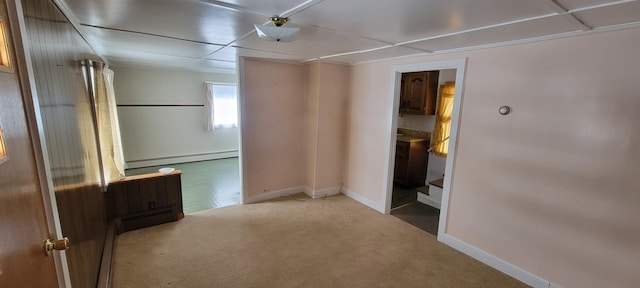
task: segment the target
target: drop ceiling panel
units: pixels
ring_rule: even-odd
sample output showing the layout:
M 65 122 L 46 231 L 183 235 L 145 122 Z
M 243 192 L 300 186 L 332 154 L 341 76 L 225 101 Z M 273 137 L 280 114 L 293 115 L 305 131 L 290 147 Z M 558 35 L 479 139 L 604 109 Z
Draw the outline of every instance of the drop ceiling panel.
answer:
M 304 59 L 355 51 L 364 50 L 385 46 L 386 43 L 358 37 L 354 37 L 334 31 L 317 27 L 305 25 L 295 25 L 301 29 L 295 39 L 291 42 L 280 42 L 268 41 L 258 38 L 257 33 L 252 35 L 235 43 L 235 46 L 269 52 L 286 54 L 298 56 Z
M 235 61 L 227 61 L 215 60 L 205 59 L 196 62 L 189 67 L 196 67 L 204 69 L 209 69 L 230 70 L 235 70 L 236 66 L 236 65 Z
M 340 56 L 327 58 L 327 60 L 352 64 L 380 59 L 383 59 L 411 55 L 415 54 L 426 53 L 425 51 L 412 48 L 408 47 L 396 46 L 368 52 L 344 55 Z
M 212 4 L 212 5 L 228 3 L 234 6 L 241 7 L 246 10 L 255 12 L 266 16 L 264 20 L 266 21 L 268 17 L 280 14 L 307 1 L 305 0 L 262 0 L 258 1 L 254 0 L 225 0 L 221 1 L 217 0 L 192 0 L 195 1 L 199 1 Z
M 130 59 L 110 58 L 108 63 L 112 66 L 119 67 L 140 67 L 145 68 L 176 69 L 180 69 L 185 66 L 180 63 L 157 62 L 143 61 L 135 59 Z
M 598 28 L 633 23 L 640 24 L 640 1 L 632 2 L 611 6 L 596 9 L 588 10 L 574 14 L 586 24 L 594 28 Z
M 201 59 L 195 58 L 183 57 L 164 55 L 149 53 L 139 52 L 120 50 L 111 50 L 109 54 L 102 55 L 105 56 L 109 62 L 118 61 L 123 61 L 125 60 L 131 62 L 143 63 L 147 63 L 153 66 L 159 65 L 184 66 L 188 66 Z
M 120 50 L 147 53 L 152 53 L 171 56 L 178 56 L 196 58 L 203 58 L 213 52 L 222 48 L 223 46 L 209 44 L 205 44 L 173 39 L 164 37 L 153 36 L 137 33 L 119 31 L 90 27 L 84 27 L 87 32 L 88 36 L 92 38 L 92 42 L 97 50 L 105 54 L 111 54 Z
M 182 1 L 168 0 L 138 0 L 134 1 L 124 0 L 95 1 L 79 0 L 67 0 L 66 2 L 82 24 L 135 31 L 184 39 L 201 41 L 216 44 L 227 44 L 252 31 L 254 23 L 263 23 L 265 20 L 263 15 L 219 7 L 195 0 Z
M 406 45 L 411 47 L 436 51 L 475 46 L 497 43 L 531 38 L 577 31 L 580 29 L 574 23 L 568 20 L 569 15 L 562 16 L 557 16 L 519 23 L 471 32 L 413 43 Z
M 556 0 L 561 6 L 569 10 L 579 9 L 582 8 L 609 3 L 616 2 L 620 2 L 616 0 Z
M 207 59 L 213 60 L 236 61 L 238 56 L 246 56 L 250 57 L 263 58 L 283 60 L 296 60 L 300 61 L 306 59 L 303 57 L 280 53 L 269 52 L 258 50 L 241 48 L 237 47 L 226 47 L 208 56 Z
M 325 0 L 312 8 L 290 17 L 292 23 L 302 22 L 313 25 L 325 27 L 391 43 L 397 43 L 484 26 L 492 25 L 519 19 L 549 14 L 554 12 L 546 1 L 516 0 L 485 0 L 479 1 L 459 0 L 437 1 L 411 0 L 404 1 L 390 0 L 378 0 L 373 3 L 369 0 Z

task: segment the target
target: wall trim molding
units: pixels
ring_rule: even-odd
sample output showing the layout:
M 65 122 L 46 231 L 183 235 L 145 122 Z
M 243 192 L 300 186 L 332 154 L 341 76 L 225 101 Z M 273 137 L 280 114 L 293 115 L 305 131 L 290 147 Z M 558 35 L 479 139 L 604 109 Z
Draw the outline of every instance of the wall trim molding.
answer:
M 321 197 L 325 195 L 330 196 L 336 195 L 341 193 L 341 187 L 338 186 L 336 187 L 327 188 L 318 190 L 314 190 L 307 186 L 303 187 L 305 188 L 304 193 L 308 195 L 308 196 L 312 198 L 316 198 Z
M 365 197 L 346 188 L 342 187 L 341 191 L 345 195 L 354 200 L 379 212 L 383 214 L 385 214 L 385 205 L 380 203 L 375 202 Z
M 170 164 L 190 162 L 221 159 L 227 158 L 238 157 L 239 155 L 238 150 L 232 150 L 228 151 L 224 151 L 207 153 L 187 155 L 183 155 L 149 159 L 133 160 L 126 161 L 126 169 L 165 165 Z
M 271 191 L 266 192 L 255 195 L 250 195 L 245 198 L 243 204 L 246 204 L 262 202 L 279 198 L 289 195 L 301 193 L 305 193 L 306 187 L 302 186 L 298 186 L 296 187 L 292 187 L 279 190 Z
M 526 284 L 536 288 L 548 288 L 551 284 L 549 281 L 544 279 L 508 262 L 486 252 L 478 248 L 456 238 L 444 232 L 440 240 L 447 245 L 481 262 L 506 274 Z

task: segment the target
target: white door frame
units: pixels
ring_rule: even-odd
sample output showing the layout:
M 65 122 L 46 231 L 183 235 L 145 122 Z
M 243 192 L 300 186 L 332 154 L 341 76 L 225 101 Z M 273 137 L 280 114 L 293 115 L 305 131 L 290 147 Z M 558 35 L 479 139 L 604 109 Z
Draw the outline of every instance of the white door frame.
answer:
M 244 58 L 238 55 L 236 58 L 237 71 L 238 75 L 237 81 L 238 117 L 238 148 L 240 172 L 240 176 L 241 204 L 248 204 L 249 198 L 247 189 L 248 187 L 248 171 L 246 163 L 246 159 L 244 153 L 247 149 L 242 135 L 245 135 L 246 129 L 245 123 L 246 117 L 244 111 L 245 103 L 245 88 L 244 84 L 245 80 L 244 70 Z
M 27 51 L 30 51 L 27 35 L 26 25 L 25 25 L 21 0 L 6 0 L 11 29 L 12 38 L 16 57 L 15 67 L 20 79 L 20 85 L 23 96 L 26 115 L 34 152 L 46 218 L 49 231 L 56 240 L 63 236 L 51 173 L 49 160 L 46 143 L 44 135 L 43 124 L 39 108 L 39 104 L 36 92 L 35 79 L 30 56 Z M 58 287 L 62 288 L 71 287 L 71 283 L 69 270 L 67 262 L 66 251 L 57 251 L 60 253 L 53 253 L 54 260 L 58 281 Z
M 439 241 L 443 242 L 443 237 L 446 231 L 448 214 L 448 209 L 451 190 L 457 144 L 458 129 L 460 121 L 461 106 L 464 87 L 465 70 L 466 66 L 467 58 L 459 58 L 457 59 L 434 61 L 393 66 L 391 74 L 392 84 L 392 97 L 391 109 L 392 121 L 389 133 L 390 148 L 386 165 L 387 166 L 386 185 L 387 196 L 384 200 L 385 214 L 389 214 L 391 203 L 393 187 L 393 179 L 397 131 L 398 125 L 396 116 L 399 106 L 401 74 L 408 72 L 427 71 L 451 69 L 456 69 L 456 87 L 454 97 L 454 102 L 449 142 L 449 150 L 446 159 L 444 183 L 437 237 Z

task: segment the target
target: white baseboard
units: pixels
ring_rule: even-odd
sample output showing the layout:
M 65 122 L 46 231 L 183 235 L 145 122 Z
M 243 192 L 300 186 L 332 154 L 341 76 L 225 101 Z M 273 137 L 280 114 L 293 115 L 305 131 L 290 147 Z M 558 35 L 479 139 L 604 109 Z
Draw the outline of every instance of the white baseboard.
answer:
M 385 208 L 383 204 L 372 201 L 350 190 L 343 187 L 341 188 L 342 193 L 356 201 L 362 203 L 362 204 L 371 208 L 383 214 L 385 214 Z
M 293 187 L 274 191 L 270 191 L 251 196 L 247 197 L 249 199 L 245 199 L 243 204 L 257 203 L 279 198 L 290 194 L 294 194 L 301 193 L 305 192 L 305 186 L 299 186 L 297 187 Z
M 126 163 L 127 169 L 145 167 L 165 165 L 180 163 L 192 162 L 199 161 L 211 160 L 235 157 L 239 156 L 238 150 L 233 150 L 231 151 L 227 151 L 208 153 L 199 154 L 191 155 L 185 155 L 166 157 L 150 159 L 146 159 L 127 161 Z
M 330 196 L 340 194 L 341 190 L 341 187 L 334 187 L 323 189 L 313 191 L 310 187 L 306 186 L 304 191 L 309 197 L 314 198 L 326 196 Z
M 514 265 L 460 240 L 448 234 L 443 234 L 442 241 L 447 245 L 473 258 L 510 276 L 526 284 L 536 288 L 549 288 L 551 283 L 548 281 L 540 277 L 526 271 Z
M 417 201 L 427 205 L 431 206 L 435 208 L 440 209 L 441 205 L 442 204 L 435 199 L 432 199 L 430 196 L 425 194 L 421 192 L 418 192 L 417 195 Z

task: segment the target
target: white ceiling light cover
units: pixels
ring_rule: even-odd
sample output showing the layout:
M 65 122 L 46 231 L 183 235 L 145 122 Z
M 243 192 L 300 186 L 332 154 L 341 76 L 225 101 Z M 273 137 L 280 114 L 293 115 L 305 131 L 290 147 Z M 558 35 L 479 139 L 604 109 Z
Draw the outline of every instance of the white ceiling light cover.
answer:
M 281 27 L 261 25 L 254 25 L 259 38 L 264 39 L 269 41 L 286 42 L 290 42 L 295 37 L 299 30 L 299 28 L 295 27 Z

